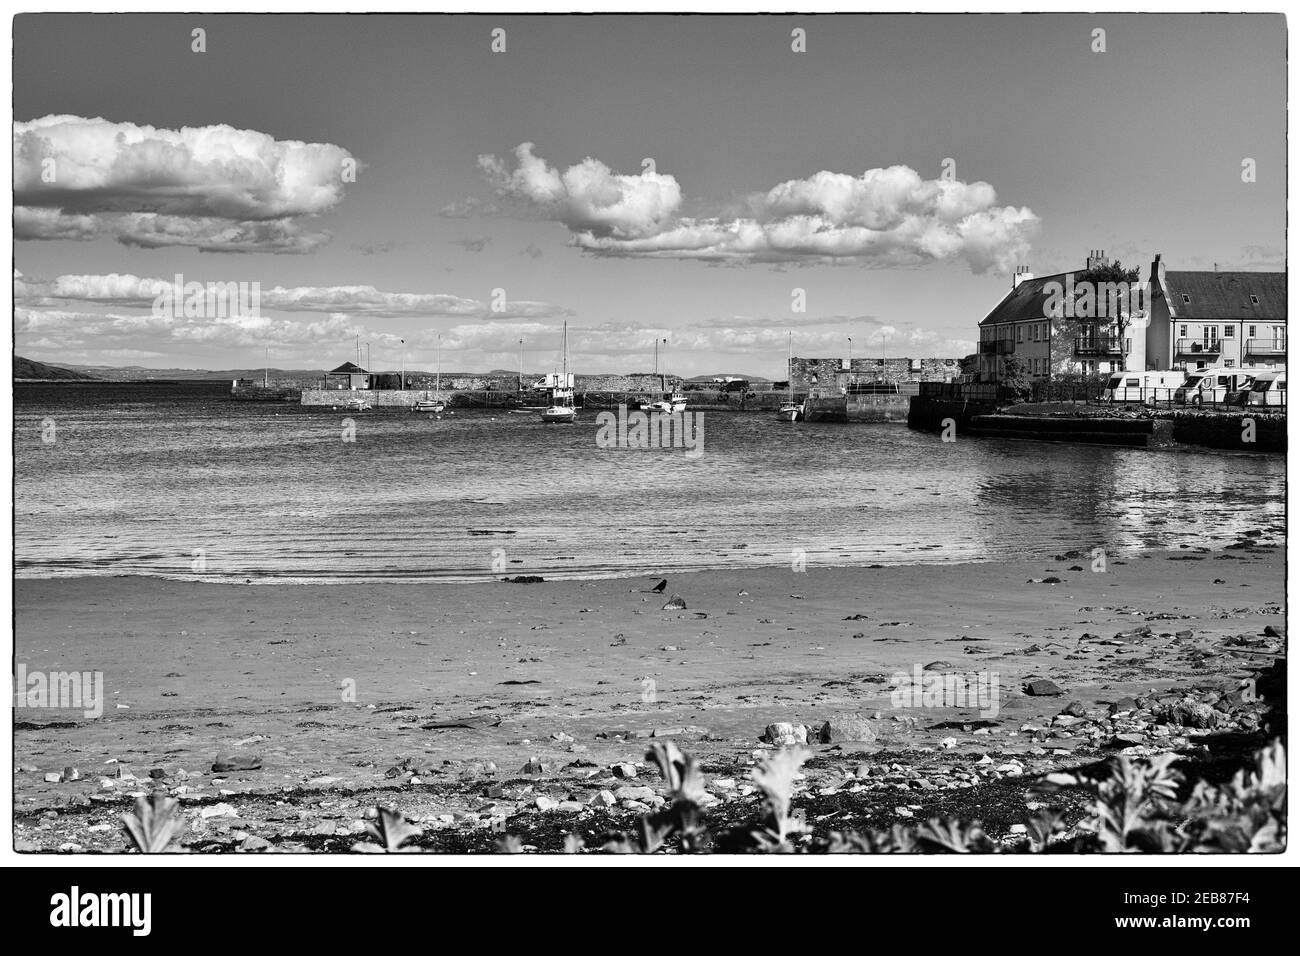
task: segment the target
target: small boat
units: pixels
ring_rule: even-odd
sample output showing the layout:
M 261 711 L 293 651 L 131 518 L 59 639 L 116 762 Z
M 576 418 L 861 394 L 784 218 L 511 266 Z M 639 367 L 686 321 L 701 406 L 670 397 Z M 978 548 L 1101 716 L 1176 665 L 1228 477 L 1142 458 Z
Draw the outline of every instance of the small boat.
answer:
M 413 404 L 412 411 L 418 413 L 430 413 L 435 414 L 443 412 L 447 403 L 439 398 L 440 392 L 441 339 L 440 333 L 437 338 L 436 364 L 435 397 L 431 399 L 419 399 Z
M 805 409 L 803 404 L 794 402 L 793 396 L 792 363 L 793 354 L 792 347 L 792 333 L 788 333 L 789 337 L 789 354 L 787 364 L 787 400 L 780 407 L 777 418 L 782 421 L 794 422 L 803 420 Z
M 670 397 L 645 404 L 645 410 L 669 414 L 676 413 L 684 411 L 687 405 L 686 397 L 675 391 Z
M 370 403 L 360 398 L 353 398 L 347 400 L 342 404 L 342 408 L 347 411 L 359 411 L 370 410 L 372 407 Z
M 555 405 L 549 407 L 542 412 L 541 416 L 541 420 L 546 423 L 571 423 L 576 419 L 577 411 L 573 406 Z
M 541 412 L 541 420 L 545 423 L 571 423 L 577 418 L 577 410 L 574 404 L 574 377 L 567 369 L 567 320 L 564 325 L 562 344 L 562 373 L 555 381 L 555 385 L 549 389 L 549 396 L 546 408 Z
M 661 375 L 659 369 L 659 339 L 656 337 L 654 357 L 654 375 L 659 380 L 660 388 L 660 395 L 658 399 L 641 404 L 641 409 L 650 412 L 656 412 L 664 414 L 671 414 L 684 411 L 687 405 L 687 400 L 684 394 L 675 389 L 670 394 L 666 388 L 666 375 Z

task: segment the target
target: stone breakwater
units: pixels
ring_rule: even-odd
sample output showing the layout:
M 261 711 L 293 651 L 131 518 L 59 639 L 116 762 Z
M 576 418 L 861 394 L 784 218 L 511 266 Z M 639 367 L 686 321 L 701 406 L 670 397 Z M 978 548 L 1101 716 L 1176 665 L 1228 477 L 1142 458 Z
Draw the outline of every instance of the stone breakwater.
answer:
M 996 402 L 917 396 L 910 400 L 907 422 L 911 429 L 942 433 L 951 426 L 953 436 L 1012 438 L 1030 440 L 1154 448 L 1188 445 L 1227 450 L 1284 453 L 1286 449 L 1286 414 L 1247 411 L 1158 411 L 1090 406 L 1065 407 L 1055 404 L 1000 407 Z

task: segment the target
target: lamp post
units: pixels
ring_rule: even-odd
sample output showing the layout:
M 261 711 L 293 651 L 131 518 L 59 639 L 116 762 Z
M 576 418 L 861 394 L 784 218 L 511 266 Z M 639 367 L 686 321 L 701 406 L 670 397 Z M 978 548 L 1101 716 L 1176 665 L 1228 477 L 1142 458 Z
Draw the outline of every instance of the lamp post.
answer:
M 852 336 L 847 336 L 848 346 L 848 369 L 847 386 L 846 391 L 850 391 L 853 383 L 852 352 Z

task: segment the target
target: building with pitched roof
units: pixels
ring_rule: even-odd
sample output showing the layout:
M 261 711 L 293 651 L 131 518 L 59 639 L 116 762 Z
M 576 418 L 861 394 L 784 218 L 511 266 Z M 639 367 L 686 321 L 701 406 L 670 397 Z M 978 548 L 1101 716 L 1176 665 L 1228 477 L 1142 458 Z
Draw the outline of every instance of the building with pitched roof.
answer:
M 365 370 L 354 363 L 350 361 L 325 374 L 325 389 L 342 390 L 370 389 L 370 374 Z
M 1285 365 L 1286 355 L 1286 274 L 1282 272 L 1216 271 L 1167 271 L 1159 253 L 1151 265 L 1152 304 L 1150 325 L 1147 331 L 1149 361 L 1158 363 L 1150 367 L 1191 370 L 1215 366 L 1232 367 Z
M 1167 271 L 1159 253 L 1154 257 L 1146 283 L 1140 280 L 1115 298 L 1106 288 L 1088 289 L 1081 277 L 1092 270 L 1113 265 L 1103 251 L 1091 251 L 1083 269 L 1039 277 L 1018 268 L 1009 292 L 980 323 L 978 371 L 982 381 L 997 381 L 1004 376 L 1011 358 L 1035 381 L 1070 373 L 1108 373 L 1113 371 L 1186 370 L 1216 366 L 1232 367 L 1285 365 L 1286 344 L 1286 274 L 1281 272 Z
M 1113 265 L 1102 250 L 1093 250 L 1081 269 L 1038 277 L 1023 269 L 1016 270 L 1010 291 L 980 323 L 979 372 L 982 380 L 998 380 L 1005 374 L 1008 360 L 1013 358 L 1032 379 L 1041 380 L 1068 373 L 1092 374 L 1145 368 L 1147 341 L 1135 324 L 1126 325 L 1121 342 L 1119 314 L 1128 322 L 1127 308 L 1101 293 L 1086 299 L 1076 296 L 1076 289 L 1082 290 L 1084 274 Z

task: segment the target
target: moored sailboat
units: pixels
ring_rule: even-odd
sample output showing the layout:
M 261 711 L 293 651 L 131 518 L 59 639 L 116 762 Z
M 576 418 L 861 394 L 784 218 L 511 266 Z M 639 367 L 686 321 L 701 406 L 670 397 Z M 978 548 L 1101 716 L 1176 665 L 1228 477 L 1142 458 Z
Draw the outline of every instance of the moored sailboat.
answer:
M 780 407 L 778 414 L 779 420 L 792 422 L 801 420 L 804 416 L 804 404 L 794 403 L 792 372 L 793 351 L 792 346 L 792 333 L 788 333 L 789 343 L 789 350 L 787 364 L 787 400 Z
M 568 372 L 567 361 L 567 320 L 564 324 L 562 343 L 562 371 L 559 376 L 547 376 L 551 381 L 549 390 L 547 406 L 541 414 L 541 420 L 545 423 L 571 423 L 576 419 L 577 410 L 574 404 L 574 376 Z

